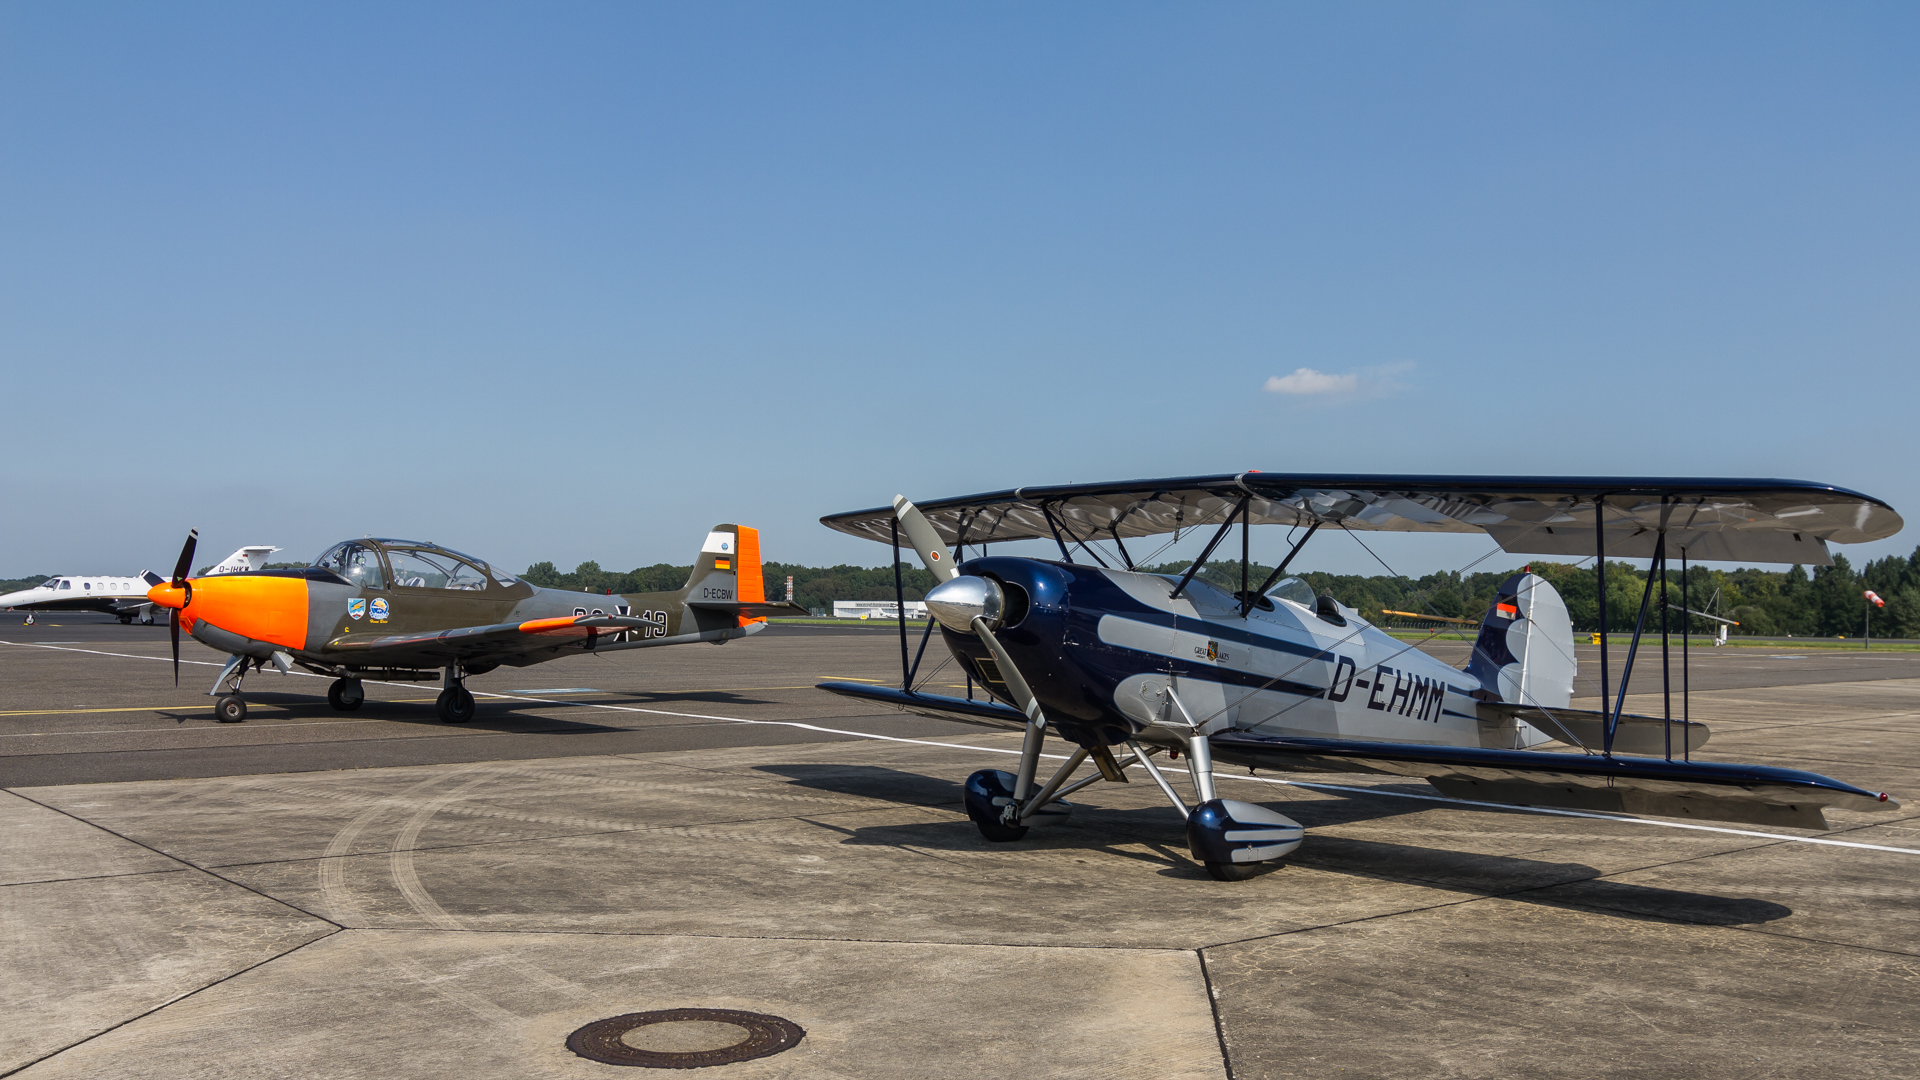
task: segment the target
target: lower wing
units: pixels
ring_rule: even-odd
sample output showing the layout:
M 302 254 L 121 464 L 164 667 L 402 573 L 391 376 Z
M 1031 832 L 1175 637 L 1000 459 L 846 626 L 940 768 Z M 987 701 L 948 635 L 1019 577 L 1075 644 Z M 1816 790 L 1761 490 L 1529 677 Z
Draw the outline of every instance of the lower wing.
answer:
M 1895 810 L 1901 805 L 1883 793 L 1872 793 L 1816 773 L 1765 766 L 1577 753 L 1493 749 L 1265 735 L 1246 731 L 1227 731 L 1209 738 L 1216 761 L 1286 771 L 1373 773 L 1422 778 L 1447 796 L 1481 802 L 1715 820 L 1816 829 L 1828 828 L 1822 811 L 1829 807 L 1860 811 Z
M 1228 730 L 1208 738 L 1215 761 L 1281 771 L 1371 773 L 1423 779 L 1447 796 L 1478 802 L 1689 818 L 1816 829 L 1828 829 L 1823 811 L 1829 807 L 1860 811 L 1896 810 L 1901 805 L 1882 793 L 1872 793 L 1816 773 L 1764 766 L 1645 757 L 1279 736 Z M 1024 729 L 1026 716 L 1004 705 L 846 682 L 827 682 L 818 689 L 931 717 L 1006 729 Z
M 586 615 L 543 619 L 416 633 L 339 639 L 329 644 L 328 653 L 347 663 L 431 667 L 477 662 L 512 663 L 518 658 L 548 659 L 565 649 L 601 652 L 729 640 L 762 631 L 766 623 L 752 622 L 666 636 L 648 637 L 659 625 L 631 616 Z

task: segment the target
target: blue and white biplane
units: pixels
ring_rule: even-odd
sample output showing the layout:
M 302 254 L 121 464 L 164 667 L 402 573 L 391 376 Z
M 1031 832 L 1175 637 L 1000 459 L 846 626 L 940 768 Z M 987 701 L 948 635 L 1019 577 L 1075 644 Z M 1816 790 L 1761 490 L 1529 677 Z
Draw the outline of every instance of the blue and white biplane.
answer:
M 1021 489 L 830 515 L 824 525 L 860 537 L 913 547 L 939 583 L 924 597 L 932 617 L 912 662 L 903 620 L 901 688 L 826 681 L 820 689 L 917 713 L 1025 732 L 1017 771 L 980 770 L 965 782 L 965 809 L 987 840 L 1009 842 L 1071 813 L 1064 797 L 1096 781 L 1125 782 L 1134 767 L 1152 779 L 1185 819 L 1189 851 L 1218 880 L 1239 880 L 1299 847 L 1303 826 L 1270 808 L 1216 795 L 1214 763 L 1269 770 L 1372 773 L 1424 779 L 1445 795 L 1480 802 L 1826 829 L 1824 809 L 1896 810 L 1897 801 L 1809 771 L 1693 760 L 1710 732 L 1688 716 L 1684 634 L 1680 717 L 1630 715 L 1622 706 L 1658 582 L 1664 621 L 1667 560 L 1704 560 L 1830 565 L 1829 545 L 1884 539 L 1904 524 L 1885 502 L 1840 488 L 1792 480 L 1687 478 L 1350 476 L 1250 473 Z M 1500 586 L 1463 671 L 1371 625 L 1356 611 L 1284 571 L 1320 530 L 1484 533 L 1509 553 L 1596 558 L 1601 632 L 1598 711 L 1571 708 L 1576 670 L 1570 615 L 1545 578 L 1517 572 Z M 1610 688 L 1605 576 L 1608 557 L 1652 560 L 1622 674 Z M 1210 528 L 1210 543 L 1182 576 L 1135 571 L 1126 540 Z M 930 694 L 912 685 L 934 625 L 970 681 L 967 698 Z M 1249 583 L 1248 535 L 1255 524 L 1301 530 L 1284 560 L 1258 586 Z M 1240 589 L 1229 592 L 1195 576 L 1237 526 L 1240 531 Z M 1037 539 L 1056 542 L 1060 560 L 985 555 L 986 544 Z M 1066 761 L 1042 782 L 1038 765 L 1049 734 L 1073 747 Z M 1156 763 L 1184 758 L 1194 801 L 1190 806 Z M 1071 780 L 1090 759 L 1098 772 Z M 962 562 L 968 544 L 983 554 Z

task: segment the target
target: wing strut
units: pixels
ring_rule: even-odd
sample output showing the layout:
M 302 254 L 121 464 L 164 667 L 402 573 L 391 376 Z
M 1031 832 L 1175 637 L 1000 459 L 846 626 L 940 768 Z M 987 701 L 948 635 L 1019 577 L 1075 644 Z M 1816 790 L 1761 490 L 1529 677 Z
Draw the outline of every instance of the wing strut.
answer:
M 899 523 L 896 515 L 891 528 L 891 543 L 896 592 L 896 611 L 899 635 L 903 682 L 902 691 L 909 691 L 912 672 L 908 659 L 908 642 L 906 626 L 903 576 L 900 552 Z
M 1278 580 L 1322 523 L 1316 519 L 1300 539 L 1261 585 L 1257 591 L 1242 598 L 1242 613 L 1243 617 L 1252 609 L 1255 595 L 1264 595 Z
M 1616 688 L 1612 712 L 1606 724 L 1603 753 L 1610 757 L 1615 734 L 1624 706 L 1624 701 L 1640 642 L 1645 628 L 1645 621 L 1656 578 L 1656 571 L 1663 575 L 1665 563 L 1665 531 L 1663 527 L 1656 538 L 1653 558 L 1648 569 L 1648 575 L 1620 683 Z
M 1234 511 L 1227 518 L 1199 556 L 1188 569 L 1170 595 L 1169 600 L 1177 598 L 1196 573 L 1200 570 L 1235 522 L 1245 513 L 1250 501 L 1250 497 L 1242 497 Z

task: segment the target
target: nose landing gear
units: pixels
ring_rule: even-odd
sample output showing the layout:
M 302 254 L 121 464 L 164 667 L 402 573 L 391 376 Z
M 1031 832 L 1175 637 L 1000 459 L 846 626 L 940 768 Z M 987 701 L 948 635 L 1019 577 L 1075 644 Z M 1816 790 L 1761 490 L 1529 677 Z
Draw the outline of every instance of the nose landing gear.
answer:
M 236 654 L 231 656 L 219 675 L 210 694 L 216 696 L 215 719 L 221 723 L 243 723 L 247 713 L 247 704 L 239 692 L 246 673 L 249 658 L 243 655 Z

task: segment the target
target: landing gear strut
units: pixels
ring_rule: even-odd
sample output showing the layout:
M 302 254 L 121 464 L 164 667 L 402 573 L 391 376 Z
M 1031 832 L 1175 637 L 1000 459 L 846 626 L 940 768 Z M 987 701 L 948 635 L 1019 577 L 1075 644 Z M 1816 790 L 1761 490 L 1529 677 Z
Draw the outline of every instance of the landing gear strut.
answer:
M 210 694 L 216 696 L 215 717 L 219 723 L 244 723 L 248 707 L 240 693 L 241 685 L 246 673 L 249 657 L 237 654 L 231 656 L 219 675 Z
M 476 707 L 473 695 L 464 688 L 462 670 L 457 666 L 449 666 L 445 671 L 442 691 L 436 701 L 436 713 L 443 722 L 455 724 L 466 723 L 475 715 Z

